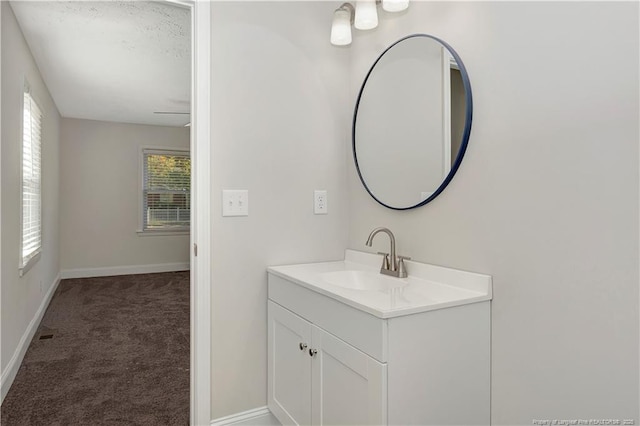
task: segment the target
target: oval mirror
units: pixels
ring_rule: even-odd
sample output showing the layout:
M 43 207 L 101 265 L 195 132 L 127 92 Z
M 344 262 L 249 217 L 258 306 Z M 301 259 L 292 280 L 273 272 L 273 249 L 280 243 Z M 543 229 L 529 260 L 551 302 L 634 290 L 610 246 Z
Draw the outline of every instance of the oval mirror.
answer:
M 359 176 L 365 188 L 374 199 L 386 207 L 398 210 L 411 209 L 428 203 L 440 194 L 451 180 L 461 163 L 469 139 L 472 117 L 472 97 L 468 74 L 459 56 L 446 42 L 427 34 L 415 34 L 400 39 L 385 50 L 374 63 L 365 78 L 358 96 L 353 119 L 352 138 L 354 159 Z

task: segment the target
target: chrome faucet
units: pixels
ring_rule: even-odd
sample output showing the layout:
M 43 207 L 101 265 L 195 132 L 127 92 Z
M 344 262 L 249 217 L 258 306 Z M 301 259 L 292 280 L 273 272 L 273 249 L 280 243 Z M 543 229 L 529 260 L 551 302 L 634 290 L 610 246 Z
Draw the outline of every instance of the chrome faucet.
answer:
M 392 232 L 388 228 L 382 227 L 378 227 L 371 232 L 366 242 L 367 246 L 371 247 L 373 239 L 379 232 L 384 232 L 390 237 L 390 253 L 379 252 L 377 253 L 383 255 L 383 262 L 379 273 L 400 278 L 407 278 L 407 272 L 404 263 L 404 259 L 409 260 L 411 257 L 401 256 L 396 256 L 396 249 L 395 238 Z

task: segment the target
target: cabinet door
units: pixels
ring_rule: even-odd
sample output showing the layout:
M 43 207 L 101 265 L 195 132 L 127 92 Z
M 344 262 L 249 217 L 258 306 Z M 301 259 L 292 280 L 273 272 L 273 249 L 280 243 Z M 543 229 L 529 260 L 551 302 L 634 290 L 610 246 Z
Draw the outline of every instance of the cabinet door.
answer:
M 312 358 L 308 352 L 311 345 L 311 324 L 305 320 L 273 302 L 268 301 L 268 407 L 283 425 L 297 424 L 304 425 L 311 425 L 311 364 Z
M 386 365 L 379 362 L 334 336 L 313 325 L 312 349 L 316 350 L 312 365 L 312 424 L 317 425 L 382 425 L 387 423 L 387 378 Z

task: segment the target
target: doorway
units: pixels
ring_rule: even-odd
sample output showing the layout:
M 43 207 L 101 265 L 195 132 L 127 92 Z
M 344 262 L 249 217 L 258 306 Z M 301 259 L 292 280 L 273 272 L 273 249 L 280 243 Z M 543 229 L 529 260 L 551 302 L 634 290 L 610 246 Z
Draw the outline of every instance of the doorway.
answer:
M 191 141 L 191 153 L 193 160 L 192 195 L 191 212 L 193 225 L 190 232 L 188 247 L 191 276 L 190 296 L 191 372 L 191 422 L 197 424 L 206 424 L 211 420 L 208 408 L 210 395 L 209 384 L 209 343 L 210 339 L 208 331 L 210 327 L 209 300 L 210 271 L 208 258 L 210 252 L 209 231 L 209 195 L 207 190 L 210 186 L 210 178 L 207 168 L 209 161 L 209 80 L 209 28 L 210 22 L 209 5 L 192 2 L 169 2 L 189 9 L 192 23 L 191 30 L 192 57 L 191 64 L 191 110 L 192 114 Z M 83 82 L 79 79 L 70 79 L 77 86 Z M 125 6 L 133 3 L 122 2 Z M 205 59 L 201 61 L 203 51 Z

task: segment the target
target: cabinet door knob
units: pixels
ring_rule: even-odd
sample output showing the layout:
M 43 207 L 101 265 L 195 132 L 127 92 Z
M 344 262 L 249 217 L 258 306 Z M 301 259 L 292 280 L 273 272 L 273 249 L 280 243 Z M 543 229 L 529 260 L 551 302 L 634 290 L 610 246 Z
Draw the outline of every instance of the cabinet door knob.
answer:
M 317 350 L 315 349 L 309 349 L 309 355 L 312 357 L 316 355 L 317 354 Z
M 308 344 L 300 342 L 302 343 L 299 343 L 299 347 L 301 351 L 304 351 L 307 347 L 307 345 Z

